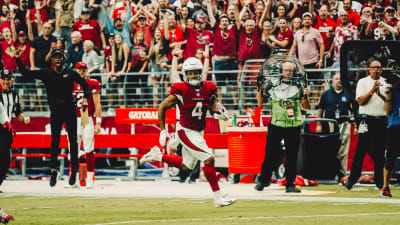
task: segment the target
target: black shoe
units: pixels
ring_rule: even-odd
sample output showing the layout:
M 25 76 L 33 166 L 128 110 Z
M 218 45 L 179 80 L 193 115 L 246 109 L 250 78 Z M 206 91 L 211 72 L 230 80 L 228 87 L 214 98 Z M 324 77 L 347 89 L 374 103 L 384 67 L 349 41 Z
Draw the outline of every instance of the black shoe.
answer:
M 351 190 L 353 186 L 353 184 L 352 184 L 348 181 L 348 182 L 344 184 L 346 185 L 344 185 L 347 190 Z
M 58 172 L 57 171 L 56 169 L 55 171 L 51 171 L 50 176 L 51 174 L 50 181 L 50 186 L 53 187 L 56 185 Z
M 270 186 L 270 182 L 265 183 L 259 182 L 261 183 L 257 183 L 255 187 L 255 190 L 259 191 L 263 191 L 264 188 Z
M 73 186 L 74 184 L 75 186 L 76 180 L 76 176 L 77 172 L 73 170 L 72 169 L 69 180 L 69 185 Z
M 286 193 L 301 193 L 301 190 L 297 188 L 294 186 L 287 186 L 286 189 Z

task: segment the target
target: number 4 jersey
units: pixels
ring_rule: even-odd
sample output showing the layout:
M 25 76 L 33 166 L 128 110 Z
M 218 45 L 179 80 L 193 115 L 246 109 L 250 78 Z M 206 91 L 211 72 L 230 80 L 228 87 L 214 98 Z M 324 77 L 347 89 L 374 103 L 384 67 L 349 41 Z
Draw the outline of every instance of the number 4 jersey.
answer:
M 76 100 L 77 104 L 77 117 L 81 117 L 80 113 L 81 105 L 83 100 L 84 94 L 83 90 L 81 86 L 75 83 L 74 86 L 73 94 Z M 89 85 L 90 91 L 92 94 L 101 91 L 100 84 L 101 83 L 97 80 L 86 78 L 86 80 Z M 93 117 L 94 113 L 94 104 L 93 99 L 91 94 L 88 100 L 88 115 L 89 117 Z
M 180 113 L 180 124 L 184 127 L 190 129 L 199 131 L 204 130 L 205 126 L 205 119 L 207 111 L 212 103 L 210 100 L 211 96 L 217 95 L 217 88 L 215 83 L 209 81 L 201 82 L 200 89 L 196 89 L 186 82 L 174 83 L 171 88 L 170 94 L 175 96 L 178 100 L 178 105 Z

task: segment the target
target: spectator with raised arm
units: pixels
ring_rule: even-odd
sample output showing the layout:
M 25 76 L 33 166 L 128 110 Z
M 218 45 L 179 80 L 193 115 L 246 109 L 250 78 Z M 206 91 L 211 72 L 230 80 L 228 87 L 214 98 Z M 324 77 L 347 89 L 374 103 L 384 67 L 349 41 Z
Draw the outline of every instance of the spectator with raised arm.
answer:
M 168 54 L 170 51 L 170 43 L 169 39 L 170 37 L 169 26 L 165 26 L 164 32 L 165 36 L 162 35 L 162 31 L 158 28 L 155 30 L 152 42 L 149 49 L 149 61 L 152 74 L 151 73 L 151 78 L 153 90 L 153 106 L 156 107 L 159 102 L 159 93 L 158 88 L 159 82 L 164 75 L 163 72 L 167 72 L 166 64 L 168 60 Z M 168 13 L 164 13 L 166 14 L 162 14 L 164 23 L 167 23 Z
M 219 21 L 217 22 L 213 13 L 212 7 L 214 7 L 214 1 L 208 0 L 207 5 L 208 15 L 210 19 L 210 24 L 213 29 L 214 35 L 213 43 L 214 43 L 212 54 L 213 54 L 215 59 L 214 66 L 215 71 L 229 71 L 224 73 L 216 73 L 215 76 L 217 83 L 217 87 L 219 87 L 218 94 L 219 92 L 219 99 L 222 99 L 222 93 L 221 87 L 225 87 L 227 86 L 231 88 L 231 91 L 234 105 L 237 105 L 237 91 L 235 87 L 237 84 L 237 73 L 228 72 L 232 70 L 237 70 L 238 66 L 237 55 L 237 34 L 240 27 L 240 21 L 238 15 L 237 0 L 232 2 L 235 8 L 236 23 L 232 25 L 230 24 L 228 16 L 225 14 L 221 14 L 219 17 Z
M 147 46 L 150 46 L 151 42 L 151 38 L 153 34 L 156 24 L 156 17 L 145 9 L 145 7 L 141 6 L 139 11 L 137 11 L 135 15 L 130 18 L 129 22 L 128 22 L 130 26 L 130 30 L 133 36 L 135 36 L 136 32 L 140 32 L 144 33 L 145 41 L 147 42 L 145 42 Z M 147 22 L 150 18 L 152 22 L 149 26 L 146 22 Z
M 123 38 L 123 42 L 127 44 L 129 49 L 130 45 L 131 47 L 130 34 L 130 28 L 129 21 L 131 17 L 132 11 L 132 7 L 128 7 L 128 9 L 125 16 L 125 20 L 123 21 L 121 17 L 116 17 L 112 22 L 109 14 L 106 14 L 107 27 L 110 34 L 111 33 L 116 34 L 120 34 Z M 128 1 L 130 5 L 131 0 L 126 0 Z M 115 4 L 113 4 L 113 9 L 115 6 Z

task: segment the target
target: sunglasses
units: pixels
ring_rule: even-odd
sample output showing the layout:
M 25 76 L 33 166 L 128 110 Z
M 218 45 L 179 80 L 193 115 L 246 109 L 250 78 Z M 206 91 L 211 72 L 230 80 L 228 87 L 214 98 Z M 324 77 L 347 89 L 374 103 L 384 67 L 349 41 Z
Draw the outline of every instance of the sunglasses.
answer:
M 304 42 L 305 35 L 303 35 L 301 41 Z
M 395 13 L 395 10 L 393 9 L 386 9 L 386 11 L 384 12 L 391 13 Z
M 373 69 L 381 69 L 383 67 L 379 66 L 374 66 L 369 68 Z

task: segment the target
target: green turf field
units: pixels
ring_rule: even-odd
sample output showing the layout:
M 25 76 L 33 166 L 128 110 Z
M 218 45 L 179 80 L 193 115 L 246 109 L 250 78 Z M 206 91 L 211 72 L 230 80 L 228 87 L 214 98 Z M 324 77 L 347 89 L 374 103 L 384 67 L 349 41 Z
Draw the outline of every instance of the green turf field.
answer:
M 221 208 L 214 208 L 212 199 L 134 198 L 63 197 L 17 196 L 0 196 L 0 207 L 4 208 L 9 214 L 13 214 L 16 219 L 9 224 L 125 224 L 153 224 L 202 225 L 219 225 L 238 224 L 242 225 L 265 224 L 358 224 L 366 225 L 371 224 L 400 224 L 400 203 L 325 202 L 321 201 L 312 202 L 299 200 L 295 201 L 244 200 L 240 199 L 232 206 Z M 321 196 L 338 197 L 365 198 L 379 198 L 379 192 L 372 187 L 356 187 L 356 191 L 346 191 L 343 187 L 336 185 L 320 185 L 317 190 L 334 192 Z M 400 191 L 398 187 L 393 187 L 392 193 L 395 199 L 399 199 Z M 301 189 L 315 189 L 314 186 Z

